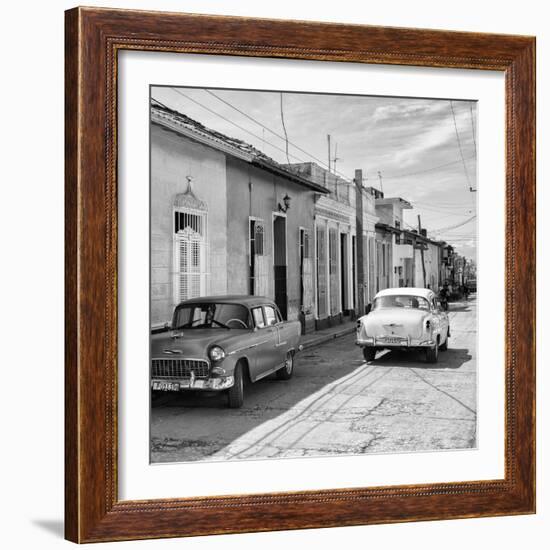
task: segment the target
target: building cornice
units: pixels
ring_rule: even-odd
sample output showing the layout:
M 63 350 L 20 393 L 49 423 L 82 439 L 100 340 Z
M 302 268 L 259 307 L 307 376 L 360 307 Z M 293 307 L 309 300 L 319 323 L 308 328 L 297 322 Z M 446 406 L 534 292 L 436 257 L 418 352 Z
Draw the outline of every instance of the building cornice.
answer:
M 356 217 L 356 209 L 352 206 L 346 204 L 331 197 L 327 196 L 323 196 L 318 199 L 315 206 L 315 210 L 321 210 L 334 212 L 342 216 L 346 216 L 352 220 Z

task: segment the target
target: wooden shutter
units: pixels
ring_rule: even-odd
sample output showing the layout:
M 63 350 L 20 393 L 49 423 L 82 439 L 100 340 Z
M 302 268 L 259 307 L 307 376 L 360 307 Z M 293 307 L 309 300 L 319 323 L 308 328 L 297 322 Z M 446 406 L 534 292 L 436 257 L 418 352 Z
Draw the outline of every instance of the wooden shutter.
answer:
M 182 211 L 175 211 L 175 218 L 175 276 L 176 280 L 175 289 L 175 303 L 201 296 L 206 290 L 207 267 L 206 214 Z
M 316 233 L 317 235 L 317 303 L 318 315 L 320 318 L 326 316 L 327 312 L 327 306 L 326 302 L 327 294 L 326 259 L 326 250 L 325 229 L 322 227 L 317 227 Z
M 338 297 L 339 293 L 338 276 L 338 232 L 336 228 L 329 228 L 329 262 L 330 284 L 330 313 L 333 315 L 338 312 Z

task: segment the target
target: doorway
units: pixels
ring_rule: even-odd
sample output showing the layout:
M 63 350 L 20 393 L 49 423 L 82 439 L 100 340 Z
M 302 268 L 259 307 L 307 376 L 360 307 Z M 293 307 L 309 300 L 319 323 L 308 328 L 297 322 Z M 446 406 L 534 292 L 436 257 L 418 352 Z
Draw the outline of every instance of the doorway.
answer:
M 344 314 L 347 314 L 349 309 L 348 304 L 349 301 L 348 296 L 348 235 L 345 233 L 340 233 L 340 277 L 341 293 L 341 309 Z
M 279 309 L 283 318 L 287 320 L 287 276 L 286 231 L 286 217 L 279 215 L 274 215 L 273 222 L 274 267 L 274 286 L 275 302 Z

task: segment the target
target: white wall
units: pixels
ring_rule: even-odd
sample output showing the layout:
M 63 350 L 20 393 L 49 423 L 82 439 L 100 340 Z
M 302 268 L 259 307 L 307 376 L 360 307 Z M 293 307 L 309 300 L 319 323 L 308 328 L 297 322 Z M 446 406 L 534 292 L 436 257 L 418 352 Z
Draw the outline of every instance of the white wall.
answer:
M 3 141 L 1 220 L 3 249 L 1 277 L 2 311 L 0 333 L 6 350 L 0 360 L 5 373 L 1 403 L 3 420 L 1 461 L 2 513 L 2 541 L 4 548 L 69 548 L 71 544 L 62 540 L 63 494 L 63 41 L 63 10 L 75 4 L 69 1 L 43 3 L 32 1 L 24 3 L 8 2 L 3 7 L 2 57 Z M 470 0 L 449 4 L 431 0 L 362 3 L 351 0 L 329 3 L 284 1 L 272 2 L 213 0 L 153 0 L 102 1 L 86 0 L 86 4 L 118 7 L 334 21 L 380 25 L 424 27 L 538 35 L 538 121 L 550 121 L 550 34 L 545 3 L 536 0 L 488 2 Z M 539 398 L 537 419 L 539 423 L 538 516 L 528 516 L 227 536 L 180 540 L 122 543 L 117 547 L 211 549 L 297 548 L 307 545 L 320 548 L 372 547 L 446 550 L 482 547 L 488 543 L 503 550 L 526 546 L 537 550 L 547 547 L 544 527 L 550 525 L 549 447 L 550 400 Z M 549 278 L 548 220 L 539 216 L 539 282 Z M 542 153 L 550 149 L 549 129 L 540 122 L 537 139 L 539 152 L 538 181 L 548 181 L 550 161 Z M 548 298 L 548 285 L 539 284 L 539 335 L 550 328 L 547 312 L 541 304 Z M 550 392 L 548 369 L 538 368 L 539 396 Z M 539 212 L 550 208 L 549 193 L 539 185 Z M 550 362 L 549 352 L 541 349 L 538 356 L 541 367 Z M 30 308 L 38 307 L 41 315 L 29 317 Z M 29 324 L 31 318 L 42 322 Z

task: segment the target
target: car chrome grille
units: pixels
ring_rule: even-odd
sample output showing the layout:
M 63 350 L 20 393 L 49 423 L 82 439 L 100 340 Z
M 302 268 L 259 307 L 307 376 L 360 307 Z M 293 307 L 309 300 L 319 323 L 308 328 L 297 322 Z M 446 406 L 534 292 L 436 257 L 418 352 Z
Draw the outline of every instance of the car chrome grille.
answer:
M 153 378 L 172 379 L 190 378 L 193 371 L 195 378 L 207 378 L 209 375 L 209 363 L 205 360 L 186 359 L 174 358 L 166 359 L 152 359 L 152 369 L 151 374 Z

